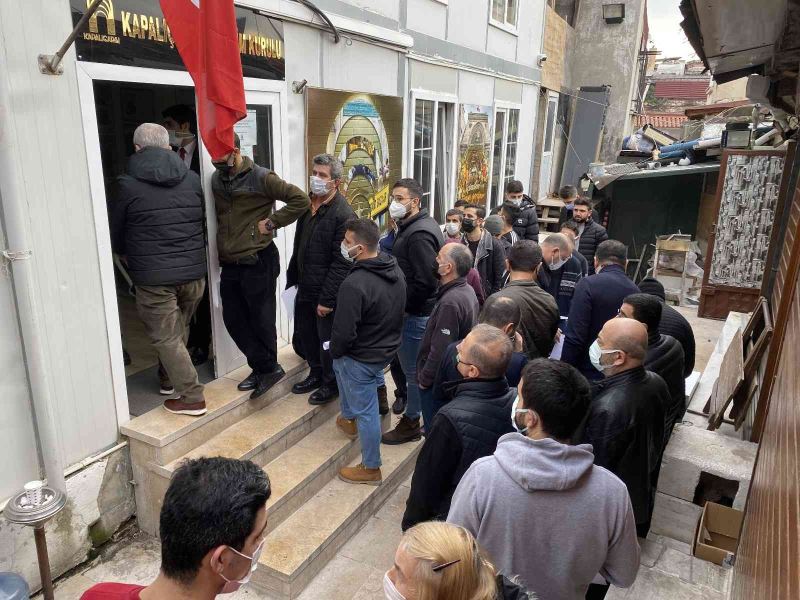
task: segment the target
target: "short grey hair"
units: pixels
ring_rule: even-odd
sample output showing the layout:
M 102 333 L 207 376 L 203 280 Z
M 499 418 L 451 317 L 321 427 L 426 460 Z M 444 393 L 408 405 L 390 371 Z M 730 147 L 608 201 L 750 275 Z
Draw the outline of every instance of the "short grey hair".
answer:
M 462 244 L 456 244 L 452 243 L 446 245 L 448 261 L 452 264 L 458 277 L 465 277 L 473 266 L 473 257 L 471 252 L 467 246 Z
M 470 360 L 478 369 L 483 377 L 492 378 L 504 375 L 512 356 L 513 348 L 510 338 L 499 328 L 486 324 L 477 324 L 468 334 L 471 338 L 472 343 Z
M 133 135 L 133 143 L 141 148 L 151 147 L 170 148 L 169 135 L 165 127 L 159 124 L 153 123 L 143 123 L 136 128 Z
M 319 154 L 313 157 L 312 163 L 319 166 L 330 166 L 331 180 L 341 180 L 343 173 L 343 164 L 339 159 L 330 154 L 325 153 Z
M 554 233 L 549 235 L 542 241 L 542 245 L 546 245 L 557 248 L 560 252 L 563 259 L 567 257 L 571 254 L 571 245 L 567 237 L 563 234 L 558 233 Z

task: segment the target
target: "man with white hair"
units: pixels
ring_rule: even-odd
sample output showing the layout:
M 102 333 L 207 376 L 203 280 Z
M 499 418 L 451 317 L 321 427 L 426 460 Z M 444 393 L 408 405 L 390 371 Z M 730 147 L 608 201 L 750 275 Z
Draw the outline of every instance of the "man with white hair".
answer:
M 129 158 L 125 174 L 117 179 L 117 192 L 111 215 L 111 233 L 113 249 L 127 265 L 128 272 L 136 288 L 136 302 L 139 315 L 158 354 L 160 362 L 177 394 L 164 402 L 164 409 L 173 413 L 200 416 L 206 412 L 204 393 L 186 346 L 189 323 L 203 295 L 207 268 L 203 210 L 203 196 L 199 177 L 170 148 L 168 131 L 162 126 L 154 123 L 143 123 L 135 130 L 133 138 L 135 153 Z
M 563 322 L 568 316 L 576 284 L 583 278 L 581 263 L 572 254 L 571 244 L 568 238 L 563 234 L 555 233 L 550 235 L 542 241 L 541 246 L 543 257 L 543 266 L 538 273 L 538 281 L 542 288 L 550 294 L 556 301 L 562 321 L 562 332 L 564 329 Z

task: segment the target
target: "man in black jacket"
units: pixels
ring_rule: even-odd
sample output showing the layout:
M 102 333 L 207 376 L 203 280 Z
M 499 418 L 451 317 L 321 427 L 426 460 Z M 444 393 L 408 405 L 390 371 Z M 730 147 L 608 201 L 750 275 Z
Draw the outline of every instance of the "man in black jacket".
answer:
M 588 263 L 585 257 L 577 251 L 576 245 L 576 241 L 578 237 L 578 225 L 572 219 L 561 224 L 559 233 L 560 233 L 568 238 L 571 248 L 571 253 L 580 263 L 582 273 L 584 277 L 588 275 Z
M 485 218 L 485 208 L 478 205 L 468 205 L 464 210 L 461 228 L 463 234 L 462 241 L 469 249 L 474 259 L 473 266 L 479 273 L 485 298 L 502 288 L 503 275 L 505 271 L 505 251 L 501 242 L 483 228 L 483 222 Z
M 668 388 L 659 375 L 645 370 L 643 366 L 647 348 L 647 331 L 644 325 L 632 319 L 615 318 L 606 323 L 592 347 L 592 365 L 606 377 L 593 385 L 593 398 L 584 428 L 572 439 L 592 445 L 596 464 L 606 468 L 616 475 L 626 484 L 632 503 L 639 537 L 646 537 L 650 525 L 663 450 L 665 411 L 670 401 Z
M 505 200 L 518 209 L 513 225 L 513 229 L 517 234 L 520 239 L 526 239 L 538 242 L 539 227 L 538 220 L 538 216 L 535 202 L 528 196 L 524 194 L 522 181 L 514 180 L 506 184 Z
M 543 289 L 553 296 L 558 306 L 561 319 L 565 322 L 568 317 L 576 285 L 583 277 L 580 261 L 572 255 L 571 245 L 567 237 L 561 234 L 551 234 L 542 241 L 543 265 L 538 274 L 538 280 Z M 561 326 L 562 332 L 566 326 Z
M 138 313 L 166 371 L 179 396 L 165 401 L 164 408 L 173 413 L 200 416 L 207 411 L 203 391 L 186 346 L 189 323 L 203 294 L 207 269 L 204 228 L 203 196 L 199 177 L 170 149 L 168 132 L 162 125 L 145 123 L 135 129 L 133 140 L 135 152 L 129 159 L 125 174 L 118 178 L 117 197 L 112 209 L 111 234 L 114 250 L 127 264 L 129 274 L 136 287 L 136 300 Z
M 402 443 L 419 439 L 421 433 L 420 422 L 421 406 L 420 393 L 417 381 L 417 358 L 427 322 L 436 302 L 437 291 L 439 282 L 436 275 L 436 257 L 444 242 L 441 230 L 435 220 L 419 209 L 423 192 L 419 183 L 412 179 L 400 179 L 394 185 L 389 209 L 390 215 L 398 225 L 398 232 L 393 245 L 392 252 L 405 276 L 406 282 L 405 310 L 402 339 L 398 355 L 407 380 L 407 403 L 404 413 L 395 429 L 383 436 L 384 443 Z
M 347 225 L 340 252 L 349 261 L 355 261 L 352 269 L 339 287 L 336 310 L 334 314 L 330 349 L 341 398 L 341 412 L 336 421 L 340 430 L 352 439 L 360 438 L 363 462 L 355 467 L 345 467 L 339 470 L 339 478 L 350 483 L 378 484 L 382 481 L 380 453 L 381 426 L 378 405 L 377 387 L 382 379 L 383 370 L 392 359 L 400 345 L 403 319 L 403 305 L 396 300 L 405 296 L 406 288 L 404 275 L 393 257 L 378 251 L 379 230 L 371 218 L 352 219 Z
M 606 229 L 592 218 L 592 211 L 590 201 L 583 198 L 579 198 L 574 201 L 573 218 L 578 226 L 578 237 L 576 243 L 578 251 L 585 257 L 588 263 L 590 275 L 595 273 L 594 266 L 594 258 L 598 245 L 604 241 L 609 239 Z
M 340 247 L 345 233 L 346 223 L 355 217 L 355 213 L 339 190 L 343 167 L 341 161 L 329 154 L 321 154 L 313 157 L 309 182 L 311 206 L 298 220 L 294 238 L 294 249 L 287 273 L 287 288 L 297 286 L 294 316 L 296 345 L 310 366 L 309 376 L 292 387 L 292 393 L 302 394 L 315 390 L 309 397 L 309 403 L 316 406 L 327 403 L 337 398 L 338 392 L 329 351 L 323 348 L 323 343 L 331 340 L 331 330 L 338 289 L 350 269 L 350 263 L 343 255 Z
M 667 385 L 672 400 L 666 414 L 664 448 L 668 441 L 675 423 L 682 419 L 686 409 L 685 380 L 683 375 L 684 365 L 684 356 L 682 348 L 675 338 L 659 333 L 658 328 L 662 313 L 662 306 L 656 297 L 638 292 L 625 298 L 620 309 L 620 317 L 631 318 L 643 323 L 648 328 L 648 349 L 644 364 L 644 368 L 661 376 Z
M 458 369 L 463 378 L 453 389 L 453 399 L 437 413 L 417 460 L 402 525 L 403 531 L 421 522 L 433 519 L 446 520 L 453 494 L 462 476 L 476 459 L 493 454 L 501 436 L 512 431 L 511 408 L 517 391 L 509 387 L 504 375 L 512 355 L 512 344 L 507 334 L 495 327 L 482 324 L 476 326 L 458 346 Z
M 692 327 L 683 315 L 670 305 L 666 303 L 664 285 L 654 278 L 645 278 L 639 284 L 639 288 L 642 293 L 650 294 L 658 299 L 662 305 L 662 313 L 658 328 L 659 333 L 674 337 L 682 346 L 684 353 L 684 378 L 689 377 L 694 369 L 696 345 Z

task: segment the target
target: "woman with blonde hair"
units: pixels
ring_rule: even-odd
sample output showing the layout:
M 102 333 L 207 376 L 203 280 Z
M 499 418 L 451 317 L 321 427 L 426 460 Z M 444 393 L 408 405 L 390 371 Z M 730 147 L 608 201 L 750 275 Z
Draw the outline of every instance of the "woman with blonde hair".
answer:
M 495 567 L 479 547 L 471 533 L 464 528 L 443 522 L 432 521 L 419 524 L 405 532 L 396 553 L 394 565 L 384 576 L 384 590 L 387 600 L 533 600 L 533 596 L 528 594 L 521 586 L 496 573 Z

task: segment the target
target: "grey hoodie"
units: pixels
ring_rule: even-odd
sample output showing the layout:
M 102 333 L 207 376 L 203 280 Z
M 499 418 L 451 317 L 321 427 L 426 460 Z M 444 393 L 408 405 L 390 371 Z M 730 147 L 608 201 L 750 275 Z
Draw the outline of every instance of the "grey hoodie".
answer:
M 453 498 L 447 521 L 462 525 L 473 533 L 492 558 L 500 573 L 517 576 L 541 600 L 582 600 L 590 583 L 598 573 L 614 586 L 627 587 L 633 584 L 639 567 L 639 548 L 632 508 L 625 485 L 609 471 L 593 464 L 592 447 L 587 444 L 576 446 L 565 445 L 552 439 L 534 440 L 518 433 L 509 433 L 500 438 L 495 454 L 475 461 L 461 480 Z

